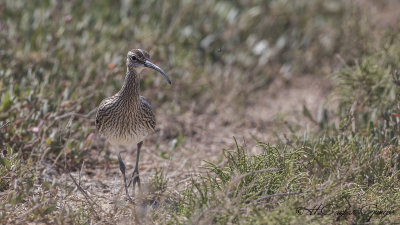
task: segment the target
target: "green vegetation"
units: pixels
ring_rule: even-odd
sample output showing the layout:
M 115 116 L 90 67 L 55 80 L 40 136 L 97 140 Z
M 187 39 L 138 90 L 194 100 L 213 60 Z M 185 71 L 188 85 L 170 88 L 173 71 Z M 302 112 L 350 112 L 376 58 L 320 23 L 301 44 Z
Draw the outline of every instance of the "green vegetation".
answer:
M 400 28 L 376 26 L 373 17 L 355 2 L 331 0 L 176 1 L 49 1 L 8 0 L 0 4 L 0 222 L 4 224 L 29 222 L 86 224 L 93 223 L 129 223 L 133 221 L 161 224 L 334 224 L 392 223 L 400 221 L 400 193 L 398 185 L 400 162 L 400 78 L 396 71 L 400 66 Z M 295 78 L 307 75 L 317 79 L 324 79 L 333 86 L 327 104 L 319 106 L 325 116 L 313 119 L 314 112 L 304 106 L 302 119 L 317 125 L 311 130 L 283 117 L 284 122 L 268 127 L 269 132 L 279 131 L 278 141 L 258 136 L 244 144 L 232 138 L 233 148 L 215 152 L 216 158 L 207 158 L 209 148 L 193 149 L 188 139 L 196 136 L 196 121 L 190 119 L 167 124 L 161 140 L 149 140 L 156 148 L 149 150 L 163 160 L 185 161 L 184 151 L 191 153 L 202 151 L 204 155 L 194 167 L 202 167 L 202 173 L 193 173 L 182 183 L 169 177 L 169 173 L 181 173 L 180 165 L 165 170 L 158 165 L 152 165 L 148 195 L 134 206 L 115 198 L 123 199 L 123 191 L 113 192 L 121 183 L 110 185 L 120 176 L 115 154 L 96 133 L 92 114 L 101 100 L 119 90 L 125 69 L 125 55 L 130 48 L 148 49 L 154 59 L 170 76 L 174 85 L 168 88 L 161 76 L 144 75 L 141 82 L 143 95 L 152 101 L 160 123 L 188 112 L 195 117 L 211 114 L 227 139 L 232 137 L 230 122 L 241 119 L 249 108 L 259 103 L 274 81 L 282 79 L 289 90 Z M 387 8 L 373 5 L 384 14 Z M 257 125 L 241 122 L 243 127 Z M 259 151 L 250 151 L 255 144 Z M 226 112 L 232 111 L 228 121 Z

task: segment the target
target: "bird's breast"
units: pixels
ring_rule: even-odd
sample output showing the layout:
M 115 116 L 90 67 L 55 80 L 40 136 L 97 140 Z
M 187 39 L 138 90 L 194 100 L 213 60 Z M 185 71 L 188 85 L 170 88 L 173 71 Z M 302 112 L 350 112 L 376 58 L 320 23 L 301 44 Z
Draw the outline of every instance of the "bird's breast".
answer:
M 154 132 L 155 126 L 155 117 L 152 111 L 150 104 L 140 98 L 139 104 L 130 103 L 125 101 L 121 101 L 121 97 L 117 96 L 115 99 L 111 99 L 100 107 L 96 118 L 96 125 L 99 130 L 112 145 L 129 145 L 136 144 L 143 140 L 148 135 Z
M 125 126 L 121 125 L 121 126 L 110 127 L 104 128 L 101 132 L 109 142 L 113 145 L 124 145 L 122 146 L 133 145 L 138 143 L 141 141 L 143 141 L 146 136 L 154 132 L 154 129 L 149 129 L 144 127 L 138 126 Z

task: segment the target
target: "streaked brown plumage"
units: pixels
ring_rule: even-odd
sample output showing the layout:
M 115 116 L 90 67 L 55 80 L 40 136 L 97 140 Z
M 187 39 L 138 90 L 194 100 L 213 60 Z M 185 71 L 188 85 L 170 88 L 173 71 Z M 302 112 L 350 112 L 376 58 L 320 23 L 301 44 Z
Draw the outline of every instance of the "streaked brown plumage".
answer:
M 107 140 L 113 145 L 128 146 L 137 145 L 137 153 L 136 166 L 132 176 L 132 180 L 126 185 L 125 166 L 119 153 L 120 169 L 123 175 L 126 193 L 128 198 L 130 199 L 128 188 L 133 180 L 133 191 L 136 183 L 140 186 L 138 166 L 140 150 L 143 139 L 149 134 L 153 133 L 155 128 L 156 122 L 154 113 L 150 104 L 144 97 L 139 95 L 140 87 L 140 79 L 137 69 L 145 67 L 154 69 L 161 73 L 167 80 L 170 84 L 171 81 L 164 71 L 149 61 L 150 57 L 148 53 L 140 49 L 134 49 L 128 52 L 127 59 L 127 71 L 123 85 L 120 91 L 114 95 L 105 99 L 100 103 L 96 117 L 96 126 L 100 133 L 104 135 Z

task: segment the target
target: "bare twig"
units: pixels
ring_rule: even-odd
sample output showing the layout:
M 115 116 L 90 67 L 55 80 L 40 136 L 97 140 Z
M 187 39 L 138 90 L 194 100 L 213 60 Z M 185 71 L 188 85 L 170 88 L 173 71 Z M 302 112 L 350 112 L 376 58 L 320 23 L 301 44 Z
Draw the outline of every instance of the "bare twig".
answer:
M 2 129 L 2 128 L 7 126 L 11 123 L 9 121 L 5 122 L 2 126 L 1 124 L 0 129 Z
M 313 192 L 313 190 L 309 190 L 311 191 L 303 191 L 293 192 L 279 193 L 268 195 L 265 196 L 255 200 L 258 201 L 256 202 L 260 201 L 270 198 L 282 196 L 287 196 L 292 195 L 303 194 Z M 320 188 L 316 189 L 316 191 L 321 191 L 322 189 L 323 188 Z
M 64 118 L 74 116 L 87 119 L 88 118 L 95 112 L 97 111 L 97 107 L 93 109 L 88 113 L 86 114 L 75 113 L 77 112 L 71 112 L 55 117 L 55 120 L 59 120 Z
M 101 219 L 100 218 L 93 206 L 93 203 L 97 206 L 99 207 L 96 202 L 93 201 L 83 188 L 79 185 L 75 179 L 68 170 L 68 173 L 71 178 L 78 189 L 84 196 L 95 215 L 97 219 Z
M 71 112 L 55 117 L 55 120 L 59 120 L 64 118 L 74 116 L 83 118 L 87 118 L 88 117 L 84 114 L 82 114 L 74 112 Z

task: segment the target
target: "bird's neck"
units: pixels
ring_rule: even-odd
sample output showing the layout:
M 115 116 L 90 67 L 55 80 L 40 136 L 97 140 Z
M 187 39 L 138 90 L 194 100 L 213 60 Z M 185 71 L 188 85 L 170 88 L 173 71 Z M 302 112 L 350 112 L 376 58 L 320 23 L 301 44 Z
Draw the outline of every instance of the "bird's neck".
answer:
M 136 104 L 139 102 L 140 81 L 140 78 L 138 73 L 134 67 L 129 67 L 128 65 L 127 71 L 123 85 L 119 93 L 122 99 L 123 99 L 131 103 Z

